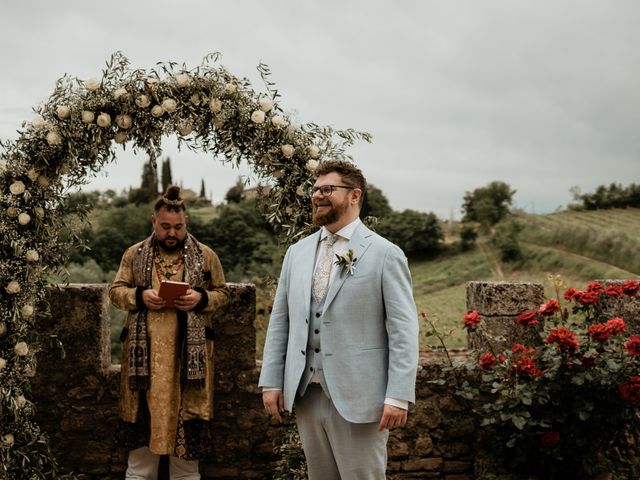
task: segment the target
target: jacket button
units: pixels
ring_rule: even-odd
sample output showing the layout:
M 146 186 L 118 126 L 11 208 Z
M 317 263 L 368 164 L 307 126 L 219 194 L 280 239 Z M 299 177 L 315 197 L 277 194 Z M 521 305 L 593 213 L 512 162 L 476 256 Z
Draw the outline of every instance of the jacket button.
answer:
M 315 329 L 314 332 L 315 334 L 319 334 L 319 329 Z
M 308 319 L 305 319 L 305 323 L 308 324 Z
M 319 353 L 320 351 L 319 347 L 318 349 L 317 347 L 315 350 L 315 353 Z
M 318 311 L 315 315 L 316 318 L 319 318 L 321 315 Z
M 303 350 L 301 350 L 301 354 L 304 356 L 305 355 L 305 351 Z
M 309 371 L 313 371 L 313 367 L 308 368 L 311 370 Z

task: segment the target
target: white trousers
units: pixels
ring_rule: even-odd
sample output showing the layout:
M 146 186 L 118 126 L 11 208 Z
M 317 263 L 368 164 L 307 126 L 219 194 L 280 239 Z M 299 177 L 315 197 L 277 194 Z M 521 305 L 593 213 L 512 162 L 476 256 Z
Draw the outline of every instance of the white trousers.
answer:
M 128 464 L 125 476 L 125 480 L 157 480 L 160 456 L 151 452 L 148 447 L 142 447 L 129 452 L 128 460 Z M 189 461 L 171 456 L 169 458 L 170 480 L 200 480 L 200 476 L 198 468 L 198 460 Z

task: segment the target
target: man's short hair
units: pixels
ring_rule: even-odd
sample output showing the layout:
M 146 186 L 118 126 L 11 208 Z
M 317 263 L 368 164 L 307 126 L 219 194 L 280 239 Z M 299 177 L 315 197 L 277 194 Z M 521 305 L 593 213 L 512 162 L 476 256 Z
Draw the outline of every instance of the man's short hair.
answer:
M 360 200 L 360 206 L 362 206 L 367 189 L 367 182 L 361 170 L 355 166 L 352 162 L 341 160 L 328 160 L 320 163 L 315 172 L 316 178 L 320 176 L 329 174 L 334 172 L 339 174 L 346 185 L 356 188 L 359 188 L 362 192 Z

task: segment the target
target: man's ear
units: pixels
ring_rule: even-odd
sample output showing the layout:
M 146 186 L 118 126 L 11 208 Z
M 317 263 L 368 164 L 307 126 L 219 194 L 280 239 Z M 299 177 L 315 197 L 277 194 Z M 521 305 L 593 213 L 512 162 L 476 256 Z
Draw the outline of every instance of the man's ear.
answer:
M 359 188 L 354 188 L 352 191 L 354 200 L 359 204 L 362 197 L 362 190 Z

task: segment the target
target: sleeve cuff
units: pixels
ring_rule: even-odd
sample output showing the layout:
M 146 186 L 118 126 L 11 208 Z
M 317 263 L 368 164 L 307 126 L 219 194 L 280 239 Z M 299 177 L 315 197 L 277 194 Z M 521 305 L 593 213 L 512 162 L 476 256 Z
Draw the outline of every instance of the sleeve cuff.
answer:
M 204 310 L 207 306 L 209 301 L 207 291 L 205 290 L 201 287 L 196 287 L 192 289 L 201 294 L 201 298 L 197 305 L 193 308 L 193 310 L 198 312 Z
M 262 392 L 273 391 L 278 391 L 282 390 L 282 389 L 275 387 L 262 387 Z
M 390 398 L 385 398 L 385 399 L 384 403 L 399 408 L 406 410 L 408 410 L 409 402 L 405 400 L 401 400 Z

